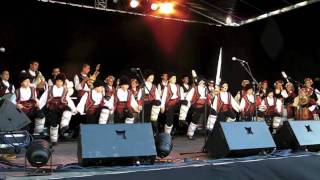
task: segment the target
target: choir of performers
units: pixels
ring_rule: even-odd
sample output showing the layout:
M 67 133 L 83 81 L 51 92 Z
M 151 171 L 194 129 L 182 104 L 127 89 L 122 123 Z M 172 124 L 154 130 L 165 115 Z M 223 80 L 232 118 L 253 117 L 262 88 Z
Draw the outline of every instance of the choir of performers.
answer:
M 161 112 L 166 114 L 165 115 L 166 123 L 164 128 L 164 132 L 168 134 L 170 134 L 172 130 L 173 126 L 174 118 L 174 113 L 178 111 L 180 107 L 180 104 L 181 94 L 179 85 L 176 84 L 176 76 L 174 73 L 170 72 L 169 74 L 168 72 L 168 78 L 169 82 L 166 87 L 165 86 L 162 93 L 161 108 Z
M 5 70 L 1 72 L 0 90 L 0 99 L 5 98 L 6 98 L 10 99 L 11 98 L 6 96 L 10 96 L 14 94 L 15 93 L 15 89 L 14 85 L 9 82 L 10 75 L 9 71 Z
M 40 99 L 40 110 L 45 106 L 46 117 L 50 124 L 50 139 L 52 144 L 56 144 L 58 140 L 58 131 L 60 126 L 61 134 L 62 134 L 68 129 L 70 120 L 71 120 L 72 114 L 78 112 L 73 102 L 68 94 L 68 89 L 64 86 L 66 79 L 65 74 L 60 73 L 55 76 L 54 85 L 50 86 L 49 89 L 44 92 Z
M 104 97 L 104 84 L 101 80 L 96 80 L 93 84 L 94 88 L 90 91 L 86 92 L 85 93 L 81 98 L 79 103 L 77 106 L 77 110 L 80 114 L 85 115 L 86 115 L 86 123 L 89 124 L 106 124 L 108 120 L 109 114 L 113 111 L 114 107 L 113 106 L 114 98 L 112 97 L 108 100 L 107 101 Z
M 236 113 L 234 112 L 239 112 L 239 105 L 235 100 L 231 94 L 232 93 L 228 92 L 228 85 L 225 81 L 222 85 L 220 92 L 217 95 L 213 102 L 212 107 L 217 113 L 217 120 L 220 121 L 228 121 L 226 122 L 235 121 L 236 119 Z
M 114 120 L 115 123 L 125 123 L 130 124 L 134 123 L 134 119 L 133 114 L 134 111 L 139 113 L 142 109 L 142 108 L 138 103 L 129 89 L 129 80 L 127 76 L 121 76 L 119 79 L 119 87 L 116 91 L 114 95 L 114 107 L 115 111 Z
M 43 132 L 45 121 L 45 116 L 42 110 L 40 110 L 40 104 L 39 100 L 37 96 L 36 88 L 31 86 L 30 79 L 32 79 L 29 75 L 28 73 L 22 72 L 19 76 L 20 87 L 16 90 L 15 95 L 16 93 L 16 107 L 22 111 L 29 117 L 32 122 L 26 129 L 29 130 L 30 133 L 39 134 Z M 34 129 L 32 129 L 33 127 L 34 125 Z

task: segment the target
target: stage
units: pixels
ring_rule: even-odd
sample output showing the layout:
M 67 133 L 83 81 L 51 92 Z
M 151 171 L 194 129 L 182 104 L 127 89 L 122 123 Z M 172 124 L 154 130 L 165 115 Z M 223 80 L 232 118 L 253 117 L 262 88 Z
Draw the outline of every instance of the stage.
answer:
M 288 151 L 283 151 L 268 155 L 254 156 L 243 158 L 210 159 L 205 153 L 201 153 L 204 141 L 204 136 L 198 135 L 195 140 L 191 141 L 183 136 L 179 136 L 173 139 L 174 148 L 170 155 L 163 159 L 157 159 L 155 165 L 126 166 L 108 167 L 89 167 L 85 168 L 77 165 L 77 140 L 71 141 L 61 142 L 56 146 L 54 146 L 53 165 L 54 170 L 52 176 L 38 176 L 37 179 L 51 179 L 74 178 L 105 179 L 128 179 L 134 177 L 137 179 L 145 179 L 149 178 L 156 179 L 194 179 L 198 178 L 205 179 L 273 179 L 319 179 L 320 173 L 317 168 L 320 166 L 320 156 L 316 153 L 291 153 Z M 35 179 L 35 177 L 25 177 L 24 169 L 23 165 L 24 161 L 24 152 L 22 152 L 10 163 L 15 164 L 16 168 L 6 169 L 8 165 L 1 164 L 0 178 L 15 179 Z

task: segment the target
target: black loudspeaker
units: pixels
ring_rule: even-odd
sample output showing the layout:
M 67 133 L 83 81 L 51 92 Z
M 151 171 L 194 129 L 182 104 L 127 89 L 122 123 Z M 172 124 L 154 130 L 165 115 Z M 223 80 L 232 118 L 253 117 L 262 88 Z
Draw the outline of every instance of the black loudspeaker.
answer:
M 139 124 L 105 124 L 107 125 L 91 124 L 85 125 L 81 124 L 80 129 L 80 140 L 78 146 L 78 162 L 83 166 L 99 166 L 104 165 L 108 166 L 119 165 L 148 164 L 153 164 L 156 157 L 156 151 L 154 138 L 151 123 L 141 123 Z
M 261 152 L 266 152 L 274 150 L 276 146 L 272 137 L 270 133 L 269 128 L 265 122 L 217 122 L 212 132 L 209 136 L 205 147 L 209 155 L 214 158 L 231 157 L 240 157 L 258 154 Z
M 6 99 L 4 99 L 0 101 L 0 131 L 5 132 L 19 130 L 24 127 L 28 125 L 31 121 L 30 120 L 25 113 L 18 109 L 16 107 L 12 102 Z
M 169 155 L 171 152 L 173 148 L 172 139 L 171 135 L 166 133 L 160 133 L 156 138 L 156 145 L 157 155 L 162 158 L 163 158 Z
M 300 121 L 285 121 L 283 125 L 280 129 L 275 138 L 277 146 L 280 149 L 288 149 L 290 148 L 294 150 L 301 150 L 316 151 L 320 150 L 320 121 L 316 121 L 314 120 L 308 121 L 302 120 Z

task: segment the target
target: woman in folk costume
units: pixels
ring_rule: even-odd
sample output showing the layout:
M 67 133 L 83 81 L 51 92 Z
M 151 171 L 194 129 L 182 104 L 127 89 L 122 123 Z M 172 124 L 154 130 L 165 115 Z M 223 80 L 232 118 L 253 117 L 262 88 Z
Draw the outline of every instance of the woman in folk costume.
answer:
M 314 83 L 312 79 L 310 78 L 305 78 L 304 81 L 305 83 L 305 87 L 307 92 L 307 96 L 309 97 L 311 102 L 317 102 L 318 100 L 318 98 L 314 87 L 313 86 Z M 316 108 L 318 108 L 316 104 L 314 106 L 310 107 L 311 112 L 312 110 L 313 115 L 313 119 L 315 120 L 319 120 L 318 109 Z
M 253 121 L 253 117 L 255 116 L 255 109 L 261 104 L 261 100 L 259 96 L 254 97 L 252 85 L 248 84 L 244 87 L 244 94 L 241 99 L 240 106 L 240 116 L 241 120 L 248 121 Z M 257 100 L 256 101 L 256 102 L 253 101 Z
M 15 89 L 14 85 L 9 82 L 10 75 L 9 71 L 6 70 L 2 71 L 1 75 L 0 88 L 0 101 L 2 97 L 6 95 L 13 95 L 15 91 Z
M 104 84 L 101 80 L 96 80 L 93 84 L 94 89 L 90 91 L 85 93 L 80 100 L 79 104 L 77 105 L 77 109 L 79 113 L 83 115 L 85 114 L 86 116 L 86 123 L 91 124 L 95 124 L 97 123 L 102 124 L 106 124 L 108 120 L 108 118 L 110 114 L 113 110 L 114 109 L 113 104 L 113 97 L 112 97 L 107 101 L 104 97 Z
M 217 120 L 220 121 L 227 121 L 227 122 L 236 120 L 236 115 L 235 111 L 238 112 L 239 112 L 239 105 L 232 96 L 230 92 L 228 92 L 228 84 L 225 82 L 223 82 L 220 91 L 217 95 L 212 105 L 213 109 L 217 112 Z
M 154 79 L 154 73 L 151 69 L 146 69 L 143 73 L 144 78 L 145 82 L 144 92 L 142 92 L 142 88 L 139 92 L 138 98 L 138 102 L 140 106 L 144 103 L 144 118 L 145 122 L 151 122 L 154 134 L 158 134 L 158 118 L 160 110 L 161 100 L 160 93 L 156 87 L 153 83 Z M 142 93 L 144 93 L 144 97 L 142 99 Z
M 173 73 L 168 73 L 168 77 L 169 81 L 168 85 L 164 88 L 162 96 L 161 105 L 161 112 L 166 114 L 166 123 L 164 128 L 164 132 L 168 134 L 170 134 L 172 130 L 173 126 L 174 118 L 174 113 L 180 110 L 180 104 L 181 94 L 179 85 L 176 84 L 176 75 Z
M 125 123 L 130 124 L 134 123 L 134 119 L 133 114 L 134 111 L 139 113 L 142 109 L 142 108 L 135 99 L 133 94 L 132 93 L 129 89 L 129 80 L 127 76 L 121 76 L 119 79 L 119 89 L 116 90 L 114 97 L 115 119 L 115 123 Z
M 245 88 L 249 83 L 250 86 L 250 81 L 248 80 L 243 80 L 241 84 L 242 88 L 243 89 L 239 90 L 234 98 L 236 101 L 237 103 L 238 101 L 239 105 L 242 98 L 245 94 L 246 93 Z
M 307 88 L 302 88 L 299 90 L 299 94 L 294 100 L 293 105 L 296 109 L 295 110 L 295 119 L 298 120 L 314 120 L 313 111 L 314 110 L 316 105 L 316 101 L 308 95 L 309 92 Z
M 296 92 L 295 91 L 294 85 L 292 83 L 288 82 L 285 87 L 286 87 L 286 89 L 288 96 L 284 101 L 284 113 L 285 113 L 288 120 L 293 120 L 294 118 L 294 111 L 295 107 L 293 106 L 294 100 L 297 96 Z
M 281 122 L 282 104 L 281 100 L 274 97 L 274 91 L 271 89 L 267 89 L 266 94 L 268 95 L 262 101 L 260 106 L 259 107 L 259 111 L 261 111 L 263 115 L 265 120 L 270 127 L 273 131 L 271 132 L 275 133 L 275 130 L 279 128 Z
M 50 139 L 54 146 L 58 141 L 58 132 L 60 126 L 61 135 L 62 134 L 67 130 L 68 130 L 70 119 L 71 121 L 72 114 L 77 112 L 77 110 L 73 102 L 68 94 L 68 89 L 64 86 L 66 78 L 65 74 L 60 73 L 55 77 L 55 81 L 54 85 L 49 87 L 49 89 L 44 92 L 40 99 L 40 109 L 41 109 L 46 106 L 46 116 L 50 123 Z
M 209 103 L 209 99 L 208 92 L 206 85 L 206 80 L 204 77 L 200 76 L 199 75 L 197 84 L 191 89 L 190 93 L 186 96 L 187 103 L 191 105 L 192 113 L 192 120 L 189 125 L 187 133 L 187 136 L 189 140 L 193 140 L 194 138 L 194 133 L 197 127 L 197 125 L 200 119 L 202 114 L 206 113 L 206 107 Z M 209 110 L 209 106 L 207 106 L 208 108 Z M 184 103 L 184 101 L 181 102 Z
M 26 73 L 22 72 L 19 77 L 20 81 L 20 88 L 17 89 L 15 93 L 16 97 L 16 107 L 24 112 L 32 121 L 31 125 L 27 128 L 31 133 L 35 134 L 39 134 L 43 132 L 45 121 L 45 117 L 44 112 L 40 110 L 39 106 L 40 106 L 39 100 L 37 97 L 36 88 L 34 87 L 30 87 L 30 76 Z M 34 124 L 34 130 L 30 129 Z

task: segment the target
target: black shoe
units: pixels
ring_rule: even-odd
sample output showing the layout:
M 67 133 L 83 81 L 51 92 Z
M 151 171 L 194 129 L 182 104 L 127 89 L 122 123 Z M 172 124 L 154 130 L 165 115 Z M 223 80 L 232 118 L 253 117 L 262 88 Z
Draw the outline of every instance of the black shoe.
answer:
M 51 146 L 56 146 L 58 143 L 59 142 L 51 142 Z
M 60 133 L 62 136 L 69 128 L 69 126 L 64 126 L 66 127 L 61 128 Z

